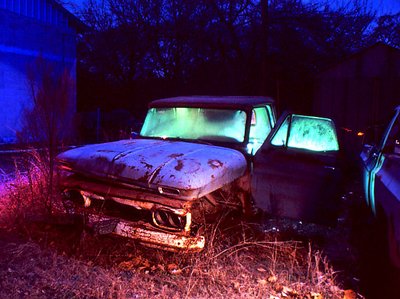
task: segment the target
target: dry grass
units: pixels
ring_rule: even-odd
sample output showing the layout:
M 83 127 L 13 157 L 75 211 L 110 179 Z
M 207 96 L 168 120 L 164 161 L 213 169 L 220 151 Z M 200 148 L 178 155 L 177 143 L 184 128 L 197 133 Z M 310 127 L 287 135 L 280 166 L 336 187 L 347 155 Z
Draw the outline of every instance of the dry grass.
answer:
M 5 181 L 1 187 L 2 203 L 0 206 L 0 211 L 2 211 L 2 216 L 1 220 L 9 224 L 16 226 L 23 226 L 27 219 L 37 218 L 46 216 L 52 208 L 50 205 L 50 198 L 57 197 L 57 192 L 49 190 L 48 186 L 49 170 L 46 155 L 46 153 L 36 151 L 32 151 L 31 153 L 21 157 L 19 160 L 14 162 L 15 169 L 13 178 Z
M 108 236 L 92 236 L 72 226 L 30 221 L 31 216 L 43 214 L 46 210 L 46 180 L 42 169 L 34 164 L 24 173 L 18 171 L 14 180 L 6 184 L 2 201 L 3 205 L 1 213 L 3 222 L 0 241 L 0 278 L 0 297 L 71 298 L 249 298 L 343 298 L 343 290 L 336 284 L 335 273 L 326 260 L 321 252 L 314 251 L 310 243 L 297 241 L 283 240 L 277 233 L 263 232 L 261 225 L 242 222 L 229 227 L 229 216 L 206 230 L 208 243 L 206 249 L 202 253 L 187 255 L 170 253 L 152 249 L 144 248 L 132 241 Z

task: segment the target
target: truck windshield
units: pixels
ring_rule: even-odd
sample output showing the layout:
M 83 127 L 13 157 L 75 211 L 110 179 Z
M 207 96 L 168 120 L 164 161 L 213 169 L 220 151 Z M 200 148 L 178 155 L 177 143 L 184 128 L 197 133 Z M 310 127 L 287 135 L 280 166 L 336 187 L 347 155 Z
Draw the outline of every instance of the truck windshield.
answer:
M 232 142 L 240 143 L 244 141 L 246 118 L 246 113 L 241 110 L 215 109 L 203 108 L 191 108 L 177 107 L 175 108 L 151 108 L 148 112 L 140 134 L 142 136 L 148 137 L 169 138 L 196 139 L 202 139 L 211 141 Z

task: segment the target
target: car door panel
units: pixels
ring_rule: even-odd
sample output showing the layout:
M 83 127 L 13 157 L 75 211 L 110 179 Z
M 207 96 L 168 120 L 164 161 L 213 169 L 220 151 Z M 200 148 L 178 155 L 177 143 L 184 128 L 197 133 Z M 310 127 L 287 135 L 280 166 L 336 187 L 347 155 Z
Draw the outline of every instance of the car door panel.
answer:
M 337 201 L 339 186 L 340 175 L 338 167 L 338 151 L 316 151 L 303 148 L 296 148 L 285 146 L 273 146 L 273 134 L 277 135 L 280 126 L 286 126 L 285 122 L 280 120 L 259 153 L 256 154 L 254 161 L 252 186 L 254 199 L 258 208 L 268 214 L 280 217 L 286 217 L 306 221 L 330 224 L 334 222 L 338 206 Z M 300 137 L 312 133 L 308 128 L 296 138 L 298 144 L 302 144 Z

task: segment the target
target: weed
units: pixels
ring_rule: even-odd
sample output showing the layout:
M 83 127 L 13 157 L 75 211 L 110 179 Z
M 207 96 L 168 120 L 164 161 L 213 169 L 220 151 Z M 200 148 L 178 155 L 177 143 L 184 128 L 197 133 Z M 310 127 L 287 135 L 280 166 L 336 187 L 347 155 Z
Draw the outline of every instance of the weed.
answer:
M 57 192 L 54 186 L 50 189 L 49 182 L 50 170 L 46 151 L 40 152 L 36 150 L 32 150 L 14 162 L 14 171 L 13 178 L 3 182 L 2 189 L 3 194 L 1 204 L 2 215 L 1 219 L 9 225 L 20 226 L 25 224 L 29 220 L 49 218 L 49 211 L 53 209 L 60 210 L 60 203 Z

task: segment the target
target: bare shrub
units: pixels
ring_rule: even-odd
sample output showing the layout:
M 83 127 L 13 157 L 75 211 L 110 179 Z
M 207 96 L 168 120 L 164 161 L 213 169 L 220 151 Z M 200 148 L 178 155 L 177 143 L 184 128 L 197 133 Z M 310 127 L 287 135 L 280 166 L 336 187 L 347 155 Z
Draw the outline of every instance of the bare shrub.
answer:
M 40 153 L 37 151 L 33 150 L 25 155 L 17 161 L 14 162 L 15 169 L 13 178 L 3 183 L 2 200 L 2 215 L 1 219 L 11 227 L 20 227 L 25 225 L 27 220 L 43 219 L 48 216 L 49 210 L 54 210 L 54 207 L 59 207 L 59 201 L 53 199 L 59 197 L 54 185 L 49 190 L 49 178 L 50 174 L 48 158 L 42 158 L 47 153 Z
M 25 109 L 23 117 L 23 125 L 21 130 L 18 134 L 20 142 L 30 144 L 32 147 L 41 149 L 41 151 L 36 151 L 32 158 L 40 169 L 46 180 L 47 184 L 43 186 L 41 198 L 45 198 L 45 205 L 49 215 L 52 211 L 54 182 L 54 160 L 60 146 L 70 139 L 74 136 L 72 121 L 75 110 L 74 105 L 74 99 L 75 87 L 73 79 L 67 69 L 58 69 L 50 63 L 40 57 L 29 67 L 27 76 L 33 105 Z

